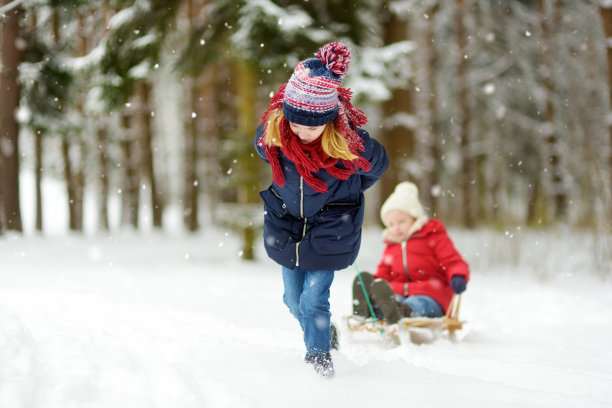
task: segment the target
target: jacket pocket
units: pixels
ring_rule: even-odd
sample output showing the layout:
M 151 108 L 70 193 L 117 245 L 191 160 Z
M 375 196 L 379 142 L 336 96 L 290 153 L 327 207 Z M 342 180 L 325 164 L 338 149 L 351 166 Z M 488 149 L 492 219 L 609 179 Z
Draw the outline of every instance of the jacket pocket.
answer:
M 288 214 L 286 207 L 282 199 L 274 190 L 271 185 L 267 190 L 260 192 L 260 196 L 264 202 L 264 241 L 266 246 L 279 250 L 283 250 L 289 243 L 296 242 L 295 234 L 296 226 L 296 222 L 295 218 Z
M 363 207 L 355 203 L 333 203 L 325 206 L 314 216 L 311 218 L 312 224 L 310 235 L 310 243 L 314 251 L 322 255 L 332 255 L 349 253 L 357 249 L 360 239 L 360 231 L 363 218 Z

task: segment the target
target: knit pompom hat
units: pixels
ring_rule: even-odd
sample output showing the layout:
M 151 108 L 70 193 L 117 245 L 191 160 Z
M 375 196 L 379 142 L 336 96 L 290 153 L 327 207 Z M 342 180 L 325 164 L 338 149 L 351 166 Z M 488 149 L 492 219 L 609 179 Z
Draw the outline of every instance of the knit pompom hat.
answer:
M 406 213 L 416 220 L 426 219 L 427 217 L 418 197 L 418 187 L 414 184 L 410 182 L 401 182 L 395 187 L 394 191 L 382 205 L 380 215 L 384 224 L 385 220 L 385 215 L 392 210 L 400 210 Z
M 346 141 L 349 151 L 357 157 L 352 160 L 341 159 L 344 169 L 350 170 L 342 175 L 332 174 L 335 178 L 346 179 L 352 174 L 362 170 L 369 171 L 371 164 L 360 154 L 366 150 L 358 130 L 368 121 L 363 111 L 350 104 L 352 93 L 350 89 L 339 87 L 348 69 L 350 61 L 350 53 L 347 47 L 337 42 L 327 44 L 320 48 L 313 58 L 300 62 L 288 82 L 280 86 L 271 99 L 269 106 L 262 116 L 260 124 L 271 123 L 282 109 L 283 116 L 278 128 L 282 139 L 296 138 L 290 130 L 289 122 L 310 126 L 317 126 L 333 122 L 336 132 Z M 258 141 L 257 145 L 263 147 L 272 169 L 273 182 L 281 187 L 285 183 L 283 171 L 280 165 L 278 151 L 283 151 L 287 157 L 301 152 L 288 151 L 290 143 L 283 142 L 280 147 L 266 142 L 267 126 L 264 126 L 264 131 Z M 324 168 L 330 173 L 330 166 L 321 166 L 322 163 L 306 163 L 300 159 L 297 168 L 307 182 L 311 175 Z M 327 191 L 327 186 L 311 185 L 315 191 L 322 192 Z M 298 145 L 302 151 L 306 145 Z M 313 159 L 311 155 L 306 154 L 309 160 Z M 342 170 L 339 166 L 336 170 Z
M 326 124 L 335 119 L 338 114 L 339 106 L 338 89 L 342 83 L 342 79 L 347 72 L 350 64 L 351 58 L 350 50 L 343 44 L 339 42 L 333 42 L 325 45 L 319 49 L 314 58 L 307 59 L 299 63 L 296 67 L 288 82 L 284 91 L 283 106 L 283 114 L 290 122 L 306 126 L 318 126 Z

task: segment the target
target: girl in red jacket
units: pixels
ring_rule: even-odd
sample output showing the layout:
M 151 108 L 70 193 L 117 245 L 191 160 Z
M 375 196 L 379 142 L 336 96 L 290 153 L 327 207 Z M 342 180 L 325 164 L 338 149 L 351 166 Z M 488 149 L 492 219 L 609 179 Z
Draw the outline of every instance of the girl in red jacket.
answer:
M 443 225 L 438 219 L 428 219 L 418 198 L 418 188 L 411 182 L 401 182 L 381 207 L 381 218 L 386 228 L 382 233 L 386 246 L 374 277 L 366 272 L 355 278 L 353 289 L 353 314 L 368 317 L 370 313 L 361 284 L 362 279 L 377 313 L 391 325 L 403 317 L 423 316 L 428 317 L 439 317 L 444 315 L 454 293 L 461 294 L 466 288 L 466 284 L 469 278 L 469 267 L 455 248 Z

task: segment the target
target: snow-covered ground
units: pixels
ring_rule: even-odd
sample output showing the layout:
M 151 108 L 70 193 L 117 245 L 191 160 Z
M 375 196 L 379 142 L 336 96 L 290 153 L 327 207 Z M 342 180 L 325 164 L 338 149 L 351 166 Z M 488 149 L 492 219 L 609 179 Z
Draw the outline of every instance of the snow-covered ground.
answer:
M 421 345 L 410 343 L 408 335 L 402 333 L 402 344 L 394 349 L 381 344 L 379 334 L 349 334 L 341 319 L 350 313 L 352 269 L 338 271 L 332 290 L 332 317 L 340 326 L 341 350 L 333 353 L 337 376 L 331 380 L 320 379 L 303 361 L 304 351 L 299 328 L 283 304 L 280 270 L 258 248 L 258 261 L 250 263 L 239 260 L 239 243 L 233 235 L 211 229 L 194 236 L 177 233 L 123 233 L 81 236 L 61 234 L 46 237 L 6 235 L 0 239 L 0 408 L 155 407 L 390 407 L 612 407 L 612 313 L 612 282 L 599 278 L 590 236 L 561 231 L 543 234 L 521 231 L 507 233 L 451 231 L 451 236 L 472 267 L 472 277 L 462 301 L 461 318 L 468 321 L 455 343 L 444 337 Z M 362 270 L 373 270 L 382 249 L 378 230 L 367 230 L 358 264 Z

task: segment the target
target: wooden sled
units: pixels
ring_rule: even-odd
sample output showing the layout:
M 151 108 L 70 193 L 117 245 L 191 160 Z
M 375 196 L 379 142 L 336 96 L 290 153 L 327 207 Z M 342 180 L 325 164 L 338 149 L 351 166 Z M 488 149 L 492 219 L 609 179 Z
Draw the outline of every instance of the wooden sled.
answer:
M 461 295 L 453 295 L 445 316 L 437 318 L 417 317 L 400 319 L 397 324 L 389 325 L 382 319 L 374 320 L 373 318 L 361 319 L 355 316 L 348 316 L 347 321 L 348 329 L 352 332 L 366 331 L 371 332 L 378 332 L 382 334 L 386 333 L 391 335 L 396 334 L 398 330 L 407 331 L 411 328 L 424 328 L 431 329 L 438 332 L 448 331 L 450 339 L 454 339 L 456 331 L 462 329 L 464 322 L 459 320 L 459 312 Z

